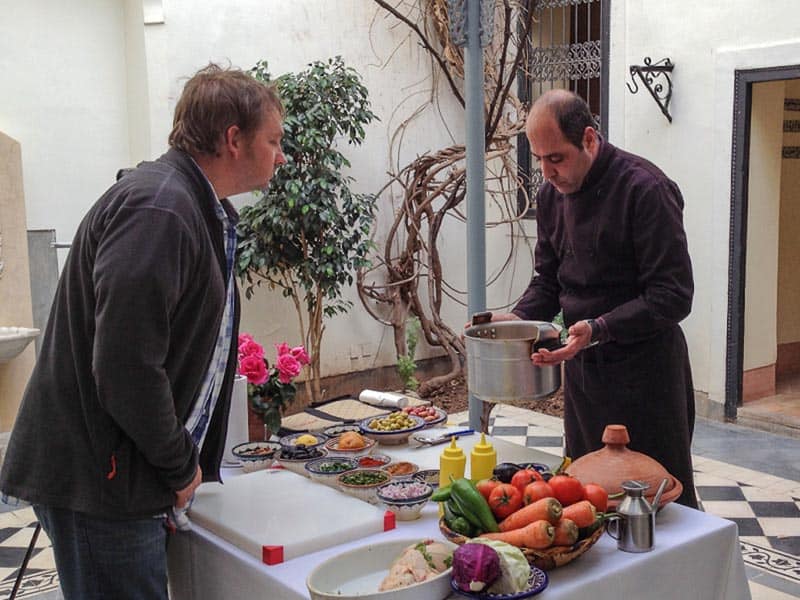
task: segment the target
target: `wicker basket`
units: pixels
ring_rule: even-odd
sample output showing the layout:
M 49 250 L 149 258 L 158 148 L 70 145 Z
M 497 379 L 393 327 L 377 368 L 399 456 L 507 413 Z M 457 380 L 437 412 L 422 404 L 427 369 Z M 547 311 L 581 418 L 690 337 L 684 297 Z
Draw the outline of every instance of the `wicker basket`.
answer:
M 596 543 L 605 530 L 606 526 L 602 525 L 589 536 L 579 541 L 571 547 L 565 546 L 556 546 L 541 550 L 536 550 L 528 548 L 521 548 L 529 563 L 534 566 L 546 571 L 568 564 L 583 554 Z M 460 545 L 468 542 L 469 538 L 452 531 L 446 525 L 442 517 L 439 521 L 439 529 L 449 541 Z

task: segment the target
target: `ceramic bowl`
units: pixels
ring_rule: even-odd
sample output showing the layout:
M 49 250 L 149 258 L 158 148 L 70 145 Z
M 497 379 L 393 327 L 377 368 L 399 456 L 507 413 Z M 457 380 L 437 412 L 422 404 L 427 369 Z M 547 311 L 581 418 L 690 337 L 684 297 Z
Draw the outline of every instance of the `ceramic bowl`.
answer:
M 359 457 L 369 454 L 373 449 L 377 443 L 375 440 L 362 435 L 365 442 L 365 446 L 357 449 L 343 449 L 338 447 L 339 441 L 339 437 L 337 437 L 327 440 L 324 445 L 330 455 L 336 455 L 352 457 Z
M 374 428 L 375 420 L 379 421 L 390 416 L 388 415 L 381 415 L 383 416 L 372 417 L 362 420 L 360 426 L 363 434 L 381 444 L 388 445 L 396 445 L 406 443 L 409 437 L 412 433 L 425 427 L 426 423 L 423 418 L 413 415 L 405 415 L 414 423 L 410 427 L 394 430 L 382 430 Z
M 437 469 L 428 469 L 424 470 L 421 470 L 413 475 L 413 479 L 426 483 L 435 489 L 439 487 L 439 481 L 440 471 Z
M 378 469 L 390 463 L 393 459 L 387 455 L 379 453 L 371 453 L 357 458 L 358 468 L 368 468 L 372 469 L 374 468 Z
M 377 499 L 389 510 L 395 514 L 397 520 L 404 521 L 414 520 L 419 518 L 422 510 L 434 491 L 433 487 L 425 483 L 413 480 L 395 481 L 379 487 L 376 492 Z
M 394 461 L 380 468 L 389 473 L 395 481 L 400 480 L 411 479 L 419 470 L 418 465 L 407 461 Z
M 326 560 L 313 569 L 305 581 L 312 600 L 443 600 L 451 595 L 450 584 L 452 569 L 448 569 L 428 580 L 402 588 L 380 592 L 378 590 L 381 582 L 388 572 L 392 563 L 406 548 L 419 542 L 419 538 L 395 540 L 370 544 L 341 553 Z M 447 541 L 440 542 L 454 551 L 457 546 Z
M 360 433 L 360 426 L 356 423 L 352 423 L 348 424 L 342 424 L 329 427 L 323 430 L 323 433 L 330 438 L 336 437 L 348 431 L 354 431 Z
M 427 406 L 419 406 L 411 408 L 407 407 L 403 409 L 406 413 L 410 410 L 415 411 L 409 413 L 423 418 L 426 423 L 425 428 L 437 426 L 446 421 L 447 417 L 447 412 L 440 408 L 429 405 Z
M 310 476 L 305 468 L 305 464 L 311 460 L 327 456 L 327 451 L 322 447 L 306 449 L 307 455 L 297 454 L 298 449 L 291 449 L 283 448 L 275 454 L 275 458 L 282 467 L 303 476 Z
M 377 489 L 391 480 L 391 476 L 384 471 L 377 469 L 356 469 L 340 474 L 337 478 L 337 484 L 340 490 L 347 494 L 372 504 L 378 504 L 377 493 Z M 354 483 L 347 481 L 355 477 L 363 477 L 365 476 L 369 477 L 373 480 L 368 483 Z
M 323 446 L 328 441 L 328 437 L 321 433 L 297 432 L 299 433 L 290 434 L 282 437 L 278 440 L 282 448 L 290 448 L 299 445 L 297 440 L 304 436 L 312 436 L 316 441 L 316 443 L 304 445 L 308 448 L 317 448 Z
M 353 470 L 357 468 L 357 464 L 355 460 L 351 458 L 339 456 L 328 456 L 308 461 L 304 466 L 308 476 L 313 480 L 327 485 L 338 486 L 337 479 L 341 473 Z
M 261 442 L 248 442 L 236 445 L 232 448 L 231 452 L 241 463 L 243 472 L 251 472 L 268 468 L 272 465 L 276 454 L 281 448 L 279 444 L 274 442 L 259 441 Z

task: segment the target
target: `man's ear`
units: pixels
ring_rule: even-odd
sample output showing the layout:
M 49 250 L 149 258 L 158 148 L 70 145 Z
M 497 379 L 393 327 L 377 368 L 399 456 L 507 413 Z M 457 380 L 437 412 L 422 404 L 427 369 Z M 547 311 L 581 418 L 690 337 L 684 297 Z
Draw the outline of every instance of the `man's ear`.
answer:
M 593 127 L 587 126 L 584 131 L 583 136 L 583 140 L 584 147 L 591 151 L 598 146 L 598 135 L 597 131 Z
M 244 136 L 240 128 L 236 125 L 231 125 L 225 130 L 224 137 L 224 149 L 234 158 L 239 158 L 243 152 L 244 144 Z

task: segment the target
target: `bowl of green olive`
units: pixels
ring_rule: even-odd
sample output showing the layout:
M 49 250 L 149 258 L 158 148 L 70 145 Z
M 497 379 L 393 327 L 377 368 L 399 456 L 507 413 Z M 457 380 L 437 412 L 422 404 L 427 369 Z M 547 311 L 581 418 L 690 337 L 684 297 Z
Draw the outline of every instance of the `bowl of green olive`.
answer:
M 400 411 L 365 419 L 360 422 L 361 431 L 365 436 L 385 445 L 396 445 L 406 443 L 412 433 L 424 428 L 427 424 L 423 418 Z

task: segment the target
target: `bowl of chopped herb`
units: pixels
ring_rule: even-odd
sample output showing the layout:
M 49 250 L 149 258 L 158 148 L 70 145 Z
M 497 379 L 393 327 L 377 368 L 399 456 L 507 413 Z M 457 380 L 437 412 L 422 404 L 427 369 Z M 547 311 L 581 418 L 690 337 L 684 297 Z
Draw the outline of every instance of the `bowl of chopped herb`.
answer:
M 373 504 L 377 504 L 378 500 L 376 494 L 378 487 L 390 481 L 391 475 L 384 471 L 377 469 L 356 469 L 354 470 L 345 472 L 338 475 L 337 480 L 338 487 L 342 492 Z
M 328 485 L 337 486 L 337 477 L 342 473 L 356 469 L 357 465 L 356 461 L 352 458 L 339 456 L 331 456 L 314 459 L 306 463 L 304 467 L 308 475 L 313 480 Z

